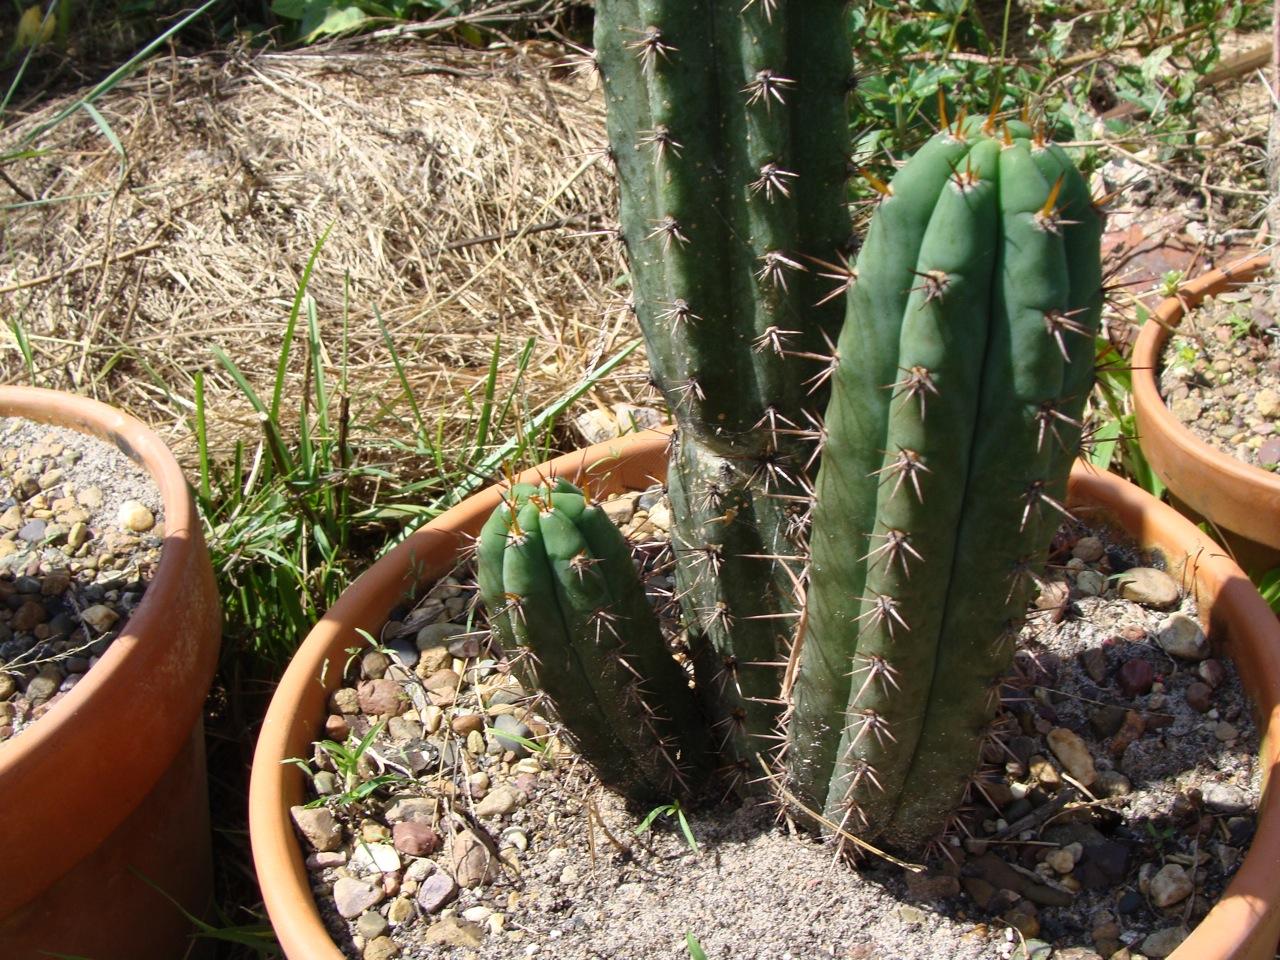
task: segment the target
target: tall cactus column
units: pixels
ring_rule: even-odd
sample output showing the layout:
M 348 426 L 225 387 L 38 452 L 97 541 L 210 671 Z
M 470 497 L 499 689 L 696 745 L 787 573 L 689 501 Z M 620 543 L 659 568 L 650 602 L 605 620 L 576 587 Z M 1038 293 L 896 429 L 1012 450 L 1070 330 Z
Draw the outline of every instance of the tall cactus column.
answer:
M 940 831 L 977 766 L 980 739 L 997 703 L 995 685 L 1012 658 L 1011 632 L 1025 607 L 1030 581 L 1056 526 L 1092 372 L 1093 342 L 1101 307 L 1100 219 L 1089 200 L 1087 186 L 1061 150 L 1020 127 L 995 129 L 972 122 L 940 133 L 898 174 L 880 203 L 861 256 L 842 335 L 815 507 L 808 623 L 789 738 L 788 766 L 797 793 L 850 831 L 912 849 Z
M 621 228 L 630 264 L 633 304 L 646 338 L 652 372 L 679 425 L 669 473 L 679 590 L 701 689 L 709 695 L 723 751 L 740 770 L 755 770 L 754 755 L 768 749 L 780 714 L 780 670 L 797 617 L 794 589 L 801 571 L 816 430 L 827 393 L 820 366 L 811 359 L 829 352 L 844 313 L 838 296 L 818 305 L 832 289 L 814 267 L 814 260 L 839 261 L 851 237 L 845 184 L 850 145 L 846 102 L 852 66 L 845 5 L 841 0 L 812 0 L 802 5 L 762 0 L 598 0 L 596 14 L 596 54 L 606 90 L 611 151 L 621 181 Z

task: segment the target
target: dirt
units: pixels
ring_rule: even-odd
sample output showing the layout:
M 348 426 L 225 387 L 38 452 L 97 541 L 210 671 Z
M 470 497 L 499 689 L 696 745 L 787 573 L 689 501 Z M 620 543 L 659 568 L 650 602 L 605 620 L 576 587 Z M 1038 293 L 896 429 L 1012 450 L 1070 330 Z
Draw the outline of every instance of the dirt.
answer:
M 971 798 L 965 831 L 951 836 L 919 872 L 868 855 L 855 869 L 769 802 L 686 814 L 696 851 L 671 810 L 643 826 L 647 811 L 633 810 L 605 791 L 486 647 L 461 583 L 447 578 L 413 611 L 399 611 L 382 635 L 383 651 L 353 659 L 349 687 L 335 696 L 330 724 L 346 725 L 353 741 L 377 720 L 366 711 L 376 677 L 404 684 L 403 712 L 375 736 L 360 778 L 391 774 L 394 779 L 361 802 L 327 795 L 343 839 L 311 860 L 313 888 L 336 940 L 351 957 L 476 958 L 658 958 L 691 956 L 689 936 L 711 957 L 769 958 L 810 957 L 987 960 L 1031 953 L 1035 957 L 1164 956 L 1220 895 L 1253 833 L 1251 811 L 1258 799 L 1257 738 L 1234 670 L 1222 661 L 1173 658 L 1154 639 L 1174 613 L 1195 614 L 1190 597 L 1162 610 L 1116 596 L 1120 571 L 1162 559 L 1141 557 L 1104 531 L 1063 530 L 1046 587 L 1029 616 L 994 737 L 985 750 L 983 785 Z M 1098 774 L 1085 785 L 1049 745 L 1064 729 L 1079 734 Z M 431 848 L 411 851 L 400 826 L 406 796 L 427 798 Z M 333 886 L 344 878 L 370 881 L 374 904 L 343 919 L 334 907 Z M 495 734 L 501 723 L 524 723 L 526 735 L 547 748 L 531 755 Z M 462 855 L 470 843 L 501 869 L 468 883 Z M 377 870 L 352 863 L 362 846 L 396 851 L 395 869 Z M 459 882 L 444 902 L 420 901 L 424 887 Z M 642 508 L 627 527 L 644 538 L 656 531 Z M 317 750 L 313 767 L 334 769 L 333 755 Z M 1186 886 L 1166 907 L 1168 877 Z

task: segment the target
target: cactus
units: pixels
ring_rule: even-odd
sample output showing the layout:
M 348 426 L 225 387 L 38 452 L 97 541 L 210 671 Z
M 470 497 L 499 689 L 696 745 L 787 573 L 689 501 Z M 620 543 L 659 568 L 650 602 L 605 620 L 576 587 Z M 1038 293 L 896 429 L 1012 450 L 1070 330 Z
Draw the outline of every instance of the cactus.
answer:
M 525 654 L 515 659 L 527 685 L 541 688 L 603 782 L 639 802 L 663 800 L 694 789 L 707 769 L 707 734 L 686 675 L 669 652 L 634 569 L 626 541 L 602 510 L 579 489 L 561 480 L 544 488 L 517 484 L 483 527 L 477 550 L 478 581 L 494 627 L 507 650 Z
M 788 768 L 796 793 L 854 833 L 912 849 L 939 831 L 978 764 L 979 743 L 998 702 L 997 685 L 1012 656 L 1014 632 L 1060 516 L 1069 466 L 1078 447 L 1082 409 L 1092 376 L 1094 339 L 1101 307 L 1100 224 L 1084 181 L 1060 149 L 1015 123 L 1001 128 L 970 121 L 939 133 L 898 173 L 880 201 L 858 263 L 838 352 L 813 524 L 807 624 L 789 733 Z
M 825 380 L 811 358 L 829 352 L 844 312 L 818 262 L 843 261 L 852 234 L 845 190 L 850 147 L 847 99 L 853 67 L 843 0 L 811 0 L 800 7 L 768 0 L 602 0 L 596 6 L 596 59 L 606 90 L 610 151 L 621 184 L 621 234 L 630 264 L 633 306 L 646 340 L 653 376 L 679 425 L 669 469 L 677 584 L 701 690 L 707 695 L 727 763 L 735 772 L 759 771 L 753 756 L 768 749 L 781 713 L 781 673 L 797 614 L 794 593 L 801 574 L 816 425 L 825 400 Z
M 843 3 L 833 0 L 788 5 L 779 0 L 598 0 L 596 33 L 633 295 L 655 378 L 678 422 L 668 479 L 683 617 L 711 730 L 702 727 L 685 679 L 655 632 L 624 548 L 582 524 L 600 513 L 576 493 L 517 491 L 482 536 L 482 591 L 507 637 L 537 650 L 540 680 L 604 779 L 636 795 L 697 768 L 711 743 L 740 783 L 774 737 L 783 741 L 787 794 L 843 831 L 911 850 L 940 831 L 973 775 L 1014 634 L 1062 508 L 1067 474 L 1079 444 L 1101 304 L 1100 219 L 1083 179 L 1061 150 L 1023 124 L 973 120 L 946 124 L 885 187 L 854 272 L 820 267 L 849 245 L 845 192 L 849 58 Z M 599 610 L 619 610 L 617 633 L 600 630 Z M 813 367 L 828 351 L 841 308 L 846 312 L 834 355 Z M 820 287 L 830 274 L 844 277 L 842 297 Z M 795 675 L 784 689 L 777 668 L 789 662 Z M 574 560 L 586 556 L 588 589 Z

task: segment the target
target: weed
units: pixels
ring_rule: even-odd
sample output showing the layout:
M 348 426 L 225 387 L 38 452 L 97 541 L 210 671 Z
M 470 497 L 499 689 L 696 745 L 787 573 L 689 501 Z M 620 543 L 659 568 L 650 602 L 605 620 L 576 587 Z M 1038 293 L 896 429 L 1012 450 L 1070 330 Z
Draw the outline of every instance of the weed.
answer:
M 648 831 L 658 818 L 674 817 L 689 849 L 696 855 L 700 850 L 683 807 L 679 801 L 673 801 L 653 808 L 634 830 L 634 834 L 638 836 Z

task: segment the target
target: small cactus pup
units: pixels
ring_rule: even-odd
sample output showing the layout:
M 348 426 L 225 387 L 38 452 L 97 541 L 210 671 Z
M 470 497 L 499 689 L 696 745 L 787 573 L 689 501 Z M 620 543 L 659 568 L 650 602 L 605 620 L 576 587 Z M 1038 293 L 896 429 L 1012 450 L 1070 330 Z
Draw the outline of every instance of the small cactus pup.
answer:
M 631 301 L 645 338 L 652 375 L 678 423 L 669 472 L 677 584 L 701 693 L 706 697 L 728 769 L 742 785 L 760 772 L 754 757 L 777 743 L 782 672 L 793 632 L 816 445 L 827 383 L 816 357 L 829 356 L 844 314 L 828 263 L 844 264 L 852 233 L 847 190 L 851 144 L 848 101 L 853 69 L 844 0 L 597 0 L 594 54 L 605 88 L 610 153 L 620 181 L 620 231 L 630 270 Z
M 998 680 L 1009 667 L 1018 625 L 1063 509 L 1066 479 L 1080 441 L 1082 410 L 1093 376 L 1094 342 L 1102 304 L 1100 246 L 1102 223 L 1083 178 L 1062 150 L 1021 124 L 960 120 L 931 139 L 884 188 L 857 263 L 841 335 L 814 511 L 806 629 L 795 686 L 786 767 L 796 796 L 854 835 L 912 851 L 940 835 L 977 770 L 982 738 L 998 704 Z
M 600 507 L 579 489 L 562 480 L 539 486 L 516 484 L 486 523 L 479 537 L 477 559 L 480 592 L 500 641 L 509 653 L 519 652 L 517 667 L 528 687 L 542 689 L 583 756 L 595 769 L 602 782 L 639 803 L 653 803 L 691 794 L 705 778 L 708 768 L 708 734 L 685 672 L 670 654 L 636 572 L 626 540 Z

